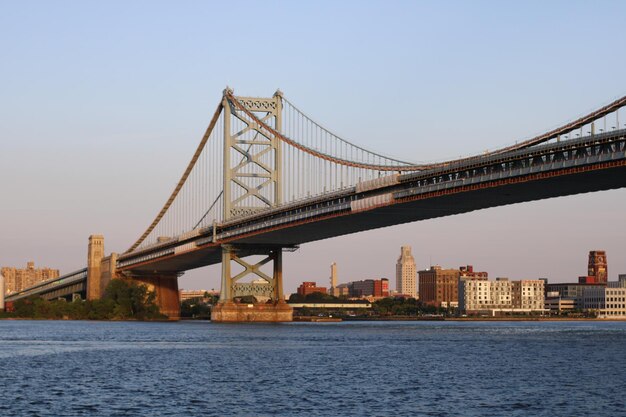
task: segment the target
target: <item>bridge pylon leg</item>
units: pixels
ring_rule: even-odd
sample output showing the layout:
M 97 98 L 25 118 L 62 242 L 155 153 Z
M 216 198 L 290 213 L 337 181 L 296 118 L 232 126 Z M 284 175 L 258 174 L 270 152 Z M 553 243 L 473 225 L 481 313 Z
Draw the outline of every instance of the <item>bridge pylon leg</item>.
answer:
M 156 296 L 155 302 L 161 313 L 168 317 L 169 320 L 180 320 L 180 305 L 179 298 L 178 277 L 178 273 L 161 273 L 142 276 L 134 276 L 132 279 L 147 286 L 149 290 L 154 292 Z
M 220 302 L 212 310 L 211 320 L 215 322 L 283 322 L 292 321 L 293 309 L 286 304 L 283 293 L 282 270 L 282 247 L 263 247 L 244 245 L 222 245 L 222 273 Z M 263 255 L 262 259 L 254 263 L 248 262 L 242 258 L 253 255 Z M 269 262 L 273 263 L 271 276 L 260 269 Z M 251 283 L 238 283 L 242 278 L 251 276 L 257 279 Z M 233 275 L 233 263 L 237 264 L 244 270 Z M 254 300 L 248 296 L 254 296 Z

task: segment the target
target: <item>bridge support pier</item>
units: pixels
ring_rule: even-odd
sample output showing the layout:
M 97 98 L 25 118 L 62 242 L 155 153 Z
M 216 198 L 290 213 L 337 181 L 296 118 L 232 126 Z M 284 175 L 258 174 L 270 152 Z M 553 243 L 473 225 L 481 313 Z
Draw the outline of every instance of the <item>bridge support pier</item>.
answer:
M 161 313 L 167 316 L 169 320 L 180 320 L 180 307 L 178 283 L 178 274 L 160 274 L 158 275 L 136 276 L 132 277 L 136 281 L 146 285 L 150 291 L 153 291 L 156 295 L 156 304 L 159 308 Z
M 220 301 L 212 310 L 211 317 L 212 322 L 291 322 L 293 317 L 293 309 L 285 302 L 283 294 L 282 269 L 282 247 L 263 247 L 222 245 L 222 277 Z M 236 282 L 250 274 L 265 282 L 261 283 L 241 284 Z M 258 262 L 254 263 L 247 262 L 241 258 L 253 255 L 264 255 L 265 257 Z M 265 273 L 260 268 L 271 261 L 273 264 L 272 277 Z M 233 276 L 232 267 L 233 261 L 245 269 L 241 272 Z M 257 297 L 257 302 L 248 302 L 244 299 L 247 294 Z M 267 298 L 266 302 L 259 302 L 258 298 Z

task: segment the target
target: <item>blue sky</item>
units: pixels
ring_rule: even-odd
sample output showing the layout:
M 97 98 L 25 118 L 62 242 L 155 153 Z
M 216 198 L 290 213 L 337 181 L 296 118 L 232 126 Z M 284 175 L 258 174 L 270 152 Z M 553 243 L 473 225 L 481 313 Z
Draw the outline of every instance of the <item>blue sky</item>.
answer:
M 84 266 L 88 234 L 104 233 L 107 251 L 124 251 L 144 229 L 170 193 L 200 139 L 226 84 L 239 94 L 265 96 L 280 88 L 290 100 L 331 130 L 369 149 L 415 161 L 433 161 L 492 149 L 538 134 L 626 94 L 623 21 L 626 17 L 625 2 L 454 2 L 350 1 L 292 2 L 4 1 L 0 3 L 0 193 L 0 265 L 20 265 L 31 259 L 67 271 Z M 285 258 L 287 292 L 303 280 L 326 282 L 330 262 L 339 262 L 340 281 L 393 275 L 395 261 L 403 244 L 411 244 L 419 267 L 427 267 L 429 260 L 450 267 L 471 263 L 494 276 L 520 278 L 546 276 L 555 281 L 574 280 L 585 272 L 588 249 L 607 249 L 611 279 L 626 271 L 626 190 L 616 190 L 505 207 L 363 233 L 307 245 Z M 211 288 L 217 286 L 218 269 L 191 272 L 181 279 L 181 287 Z

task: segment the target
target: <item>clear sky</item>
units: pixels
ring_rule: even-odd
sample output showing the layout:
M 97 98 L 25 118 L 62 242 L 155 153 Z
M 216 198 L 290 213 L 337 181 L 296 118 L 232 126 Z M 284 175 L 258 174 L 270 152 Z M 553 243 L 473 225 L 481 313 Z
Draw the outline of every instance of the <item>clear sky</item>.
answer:
M 459 2 L 449 1 L 267 1 L 261 2 L 155 1 L 0 1 L 0 265 L 25 265 L 27 259 L 68 272 L 86 265 L 87 235 L 104 233 L 107 252 L 122 252 L 141 234 L 169 195 L 201 137 L 226 84 L 242 95 L 269 96 L 279 87 L 290 100 L 334 132 L 372 150 L 414 161 L 434 161 L 495 148 L 538 134 L 626 94 L 626 38 L 624 34 L 626 2 L 610 1 Z M 510 206 L 399 226 L 303 245 L 299 251 L 285 256 L 286 292 L 292 291 L 304 279 L 326 284 L 331 261 L 338 262 L 340 282 L 385 276 L 393 279 L 401 244 L 411 244 L 419 269 L 433 262 L 450 268 L 470 263 L 494 277 L 527 278 L 547 277 L 552 281 L 572 281 L 585 274 L 588 250 L 606 249 L 611 281 L 626 270 L 626 188 Z M 218 267 L 189 272 L 180 281 L 181 288 L 219 288 Z

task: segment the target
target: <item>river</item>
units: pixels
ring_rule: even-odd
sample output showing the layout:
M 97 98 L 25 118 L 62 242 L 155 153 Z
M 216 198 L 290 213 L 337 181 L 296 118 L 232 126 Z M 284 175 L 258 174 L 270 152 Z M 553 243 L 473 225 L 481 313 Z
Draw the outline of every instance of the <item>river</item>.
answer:
M 232 325 L 203 322 L 177 322 L 4 321 L 0 321 L 0 416 L 443 416 L 595 416 L 626 416 L 626 322 L 365 322 Z

